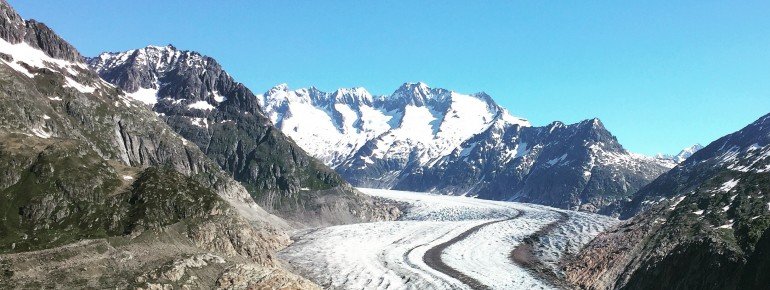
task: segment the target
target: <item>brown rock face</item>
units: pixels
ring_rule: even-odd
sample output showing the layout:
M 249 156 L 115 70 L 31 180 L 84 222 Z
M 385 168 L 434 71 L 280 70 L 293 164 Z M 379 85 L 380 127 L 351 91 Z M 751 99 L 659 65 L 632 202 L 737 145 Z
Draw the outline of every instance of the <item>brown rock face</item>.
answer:
M 563 261 L 565 277 L 568 283 L 580 289 L 615 289 L 620 276 L 624 275 L 625 268 L 638 256 L 642 249 L 642 243 L 653 228 L 654 224 L 647 223 L 642 219 L 622 224 L 610 231 L 600 234 L 578 254 L 568 258 Z

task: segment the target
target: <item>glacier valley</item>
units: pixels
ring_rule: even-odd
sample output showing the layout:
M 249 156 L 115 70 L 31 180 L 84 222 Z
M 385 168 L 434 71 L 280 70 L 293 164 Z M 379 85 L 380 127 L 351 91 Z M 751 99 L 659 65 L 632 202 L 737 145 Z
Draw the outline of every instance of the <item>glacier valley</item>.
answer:
M 400 220 L 336 226 L 300 231 L 294 234 L 295 243 L 279 253 L 279 257 L 286 261 L 299 272 L 325 288 L 342 289 L 551 289 L 559 287 L 561 275 L 557 264 L 565 254 L 575 253 L 595 236 L 616 223 L 615 219 L 604 216 L 523 203 L 485 200 L 467 197 L 391 190 L 358 188 L 363 192 L 374 197 L 396 201 L 402 204 L 406 211 Z

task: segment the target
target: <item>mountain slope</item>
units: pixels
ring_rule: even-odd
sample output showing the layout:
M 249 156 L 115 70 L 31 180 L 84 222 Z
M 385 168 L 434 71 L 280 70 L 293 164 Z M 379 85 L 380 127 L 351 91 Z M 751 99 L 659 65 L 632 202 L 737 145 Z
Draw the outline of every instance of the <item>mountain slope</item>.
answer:
M 151 46 L 119 53 L 104 53 L 88 60 L 90 66 L 104 78 L 127 92 L 127 96 L 151 106 L 158 116 L 187 140 L 191 141 L 237 180 L 243 183 L 257 202 L 272 212 L 305 225 L 332 224 L 381 219 L 390 214 L 370 198 L 355 191 L 336 173 L 308 155 L 298 146 L 276 129 L 262 113 L 257 98 L 250 90 L 227 74 L 214 59 L 191 51 L 181 51 L 169 45 L 164 47 Z
M 766 115 L 739 131 L 716 140 L 677 166 L 637 192 L 623 210 L 623 217 L 635 216 L 620 227 L 599 236 L 566 265 L 569 279 L 581 288 L 602 289 L 641 289 L 664 288 L 693 289 L 762 289 L 767 287 L 768 279 L 763 273 L 768 267 L 767 253 L 770 246 L 770 156 L 770 115 Z
M 588 120 L 577 124 L 567 125 L 557 122 L 545 127 L 532 127 L 526 120 L 512 116 L 484 93 L 468 95 L 429 87 L 423 83 L 406 83 L 389 96 L 372 96 L 364 88 L 342 89 L 327 94 L 314 88 L 289 91 L 285 84 L 277 86 L 259 96 L 261 107 L 276 126 L 310 153 L 322 160 L 356 186 L 435 192 L 458 195 L 471 194 L 490 199 L 523 201 L 595 212 L 625 198 L 674 164 L 666 160 L 649 158 L 627 152 L 598 120 Z
M 750 175 L 767 173 L 770 169 L 770 148 L 766 148 L 770 141 L 770 137 L 767 132 L 770 125 L 770 119 L 764 117 L 739 131 L 716 140 L 704 148 L 697 151 L 690 157 L 669 172 L 661 176 L 634 194 L 633 200 L 625 206 L 622 218 L 629 218 L 660 198 L 672 198 L 691 191 L 709 181 L 716 176 L 725 172 L 732 172 L 739 175 L 744 174 Z M 733 187 L 741 183 L 741 179 L 736 179 Z
M 516 125 L 496 124 L 486 131 L 465 142 L 451 154 L 441 159 L 431 166 L 416 171 L 402 179 L 396 188 L 416 188 L 420 190 L 435 190 L 457 193 L 472 193 L 486 199 L 509 200 L 538 203 L 557 207 L 596 212 L 616 201 L 623 199 L 667 169 L 655 159 L 627 152 L 605 128 L 597 118 L 570 125 L 556 122 L 544 127 L 523 127 Z
M 211 288 L 228 282 L 217 277 L 231 276 L 243 267 L 265 275 L 240 275 L 244 282 L 263 287 L 293 284 L 314 287 L 311 283 L 280 268 L 274 252 L 290 243 L 283 229 L 287 222 L 269 214 L 255 204 L 244 187 L 232 179 L 196 147 L 190 145 L 150 111 L 123 95 L 121 91 L 101 79 L 88 68 L 77 51 L 43 24 L 32 20 L 23 20 L 4 0 L 0 0 L 0 271 L 0 288 L 79 288 L 112 285 L 123 288 L 178 286 Z M 188 259 L 210 261 L 181 269 L 181 275 L 152 275 Z

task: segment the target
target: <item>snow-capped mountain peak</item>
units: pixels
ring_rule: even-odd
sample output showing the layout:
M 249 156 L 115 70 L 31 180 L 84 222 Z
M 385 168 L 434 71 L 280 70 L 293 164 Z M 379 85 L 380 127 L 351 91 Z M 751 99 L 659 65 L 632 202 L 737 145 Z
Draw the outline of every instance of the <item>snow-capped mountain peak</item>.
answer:
M 171 44 L 164 46 L 159 46 L 151 45 L 143 48 L 130 50 L 122 52 L 106 52 L 102 53 L 95 58 L 89 59 L 89 64 L 98 71 L 113 69 L 128 64 L 135 66 L 145 66 L 155 71 L 165 71 L 178 59 L 184 54 L 188 54 L 193 61 L 202 62 L 202 57 L 198 54 L 187 52 L 183 52 L 178 50 Z
M 673 160 L 678 163 L 680 163 L 688 158 L 701 149 L 705 147 L 700 144 L 695 144 L 693 145 L 688 147 L 681 150 L 677 155 L 673 156 Z
M 280 83 L 282 84 L 278 84 L 271 88 L 270 91 L 288 91 L 288 84 L 284 83 Z
M 403 84 L 395 91 L 393 95 L 413 96 L 418 97 L 427 98 L 433 95 L 432 90 L 428 85 L 422 82 L 417 82 L 415 83 L 409 82 Z
M 334 100 L 335 103 L 354 104 L 361 104 L 372 105 L 373 97 L 365 88 L 361 87 L 349 88 L 341 88 L 336 91 L 330 95 Z
M 410 81 L 402 85 L 388 97 L 390 103 L 394 106 L 414 105 L 415 106 L 426 106 L 428 102 L 435 101 L 439 101 L 447 98 L 450 91 L 443 89 L 435 89 L 431 88 L 426 84 L 422 82 L 411 83 Z
M 332 167 L 347 163 L 367 162 L 387 156 L 397 159 L 393 164 L 423 164 L 452 152 L 463 141 L 499 122 L 529 126 L 525 119 L 512 116 L 484 93 L 467 95 L 440 88 L 432 88 L 422 82 L 404 84 L 389 96 L 373 96 L 364 88 L 342 88 L 330 93 L 323 92 L 314 88 L 291 91 L 284 86 L 275 87 L 258 97 L 265 114 L 281 129 L 305 149 Z
M 698 151 L 704 147 L 700 144 L 694 144 L 694 145 L 683 148 L 679 153 L 675 155 L 658 154 L 654 157 L 662 160 L 667 160 L 671 162 L 675 165 L 681 163 Z
M 106 80 L 123 88 L 127 96 L 131 98 L 153 106 L 160 102 L 171 102 L 175 105 L 185 105 L 191 109 L 210 110 L 227 100 L 228 96 L 223 96 L 225 89 L 214 85 L 220 77 L 225 82 L 232 82 L 232 78 L 228 75 L 214 59 L 192 51 L 180 50 L 170 44 L 165 46 L 150 45 L 143 48 L 119 52 L 105 52 L 96 57 L 87 59 L 88 64 Z M 183 79 L 191 82 L 183 86 L 176 85 L 176 75 L 184 75 Z M 183 95 L 185 99 L 178 99 Z
M 694 194 L 697 187 L 710 188 L 701 192 L 711 194 L 709 198 L 715 196 L 711 193 L 728 193 L 734 187 L 757 182 L 761 183 L 762 179 L 755 176 L 770 172 L 770 113 L 738 131 L 720 138 L 704 147 L 696 145 L 683 149 L 684 155 L 694 153 L 674 168 L 637 192 L 633 200 L 626 208 L 621 216 L 628 217 L 656 203 L 661 197 L 672 198 L 677 195 Z M 748 187 L 744 187 L 740 194 L 749 193 Z M 758 190 L 762 188 L 751 185 L 752 190 Z

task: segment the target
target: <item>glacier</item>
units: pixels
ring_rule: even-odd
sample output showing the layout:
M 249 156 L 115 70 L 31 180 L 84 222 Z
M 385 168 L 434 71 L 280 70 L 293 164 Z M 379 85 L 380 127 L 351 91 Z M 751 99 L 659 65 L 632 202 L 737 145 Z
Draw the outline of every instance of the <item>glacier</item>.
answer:
M 459 196 L 437 195 L 426 193 L 360 188 L 362 192 L 378 198 L 382 198 L 402 203 L 406 209 L 402 218 L 396 221 L 378 222 L 337 226 L 299 231 L 293 235 L 294 243 L 279 253 L 280 257 L 301 273 L 325 288 L 344 289 L 554 289 L 555 285 L 511 259 L 514 249 L 523 244 L 526 238 L 551 225 L 538 244 L 533 246 L 532 254 L 547 267 L 558 274 L 557 262 L 565 253 L 574 252 L 608 227 L 616 224 L 617 220 L 604 216 L 522 203 L 484 200 Z M 440 263 L 452 268 L 450 274 L 428 258 L 428 252 L 444 244 L 439 254 Z M 461 272 L 462 280 L 452 273 Z

